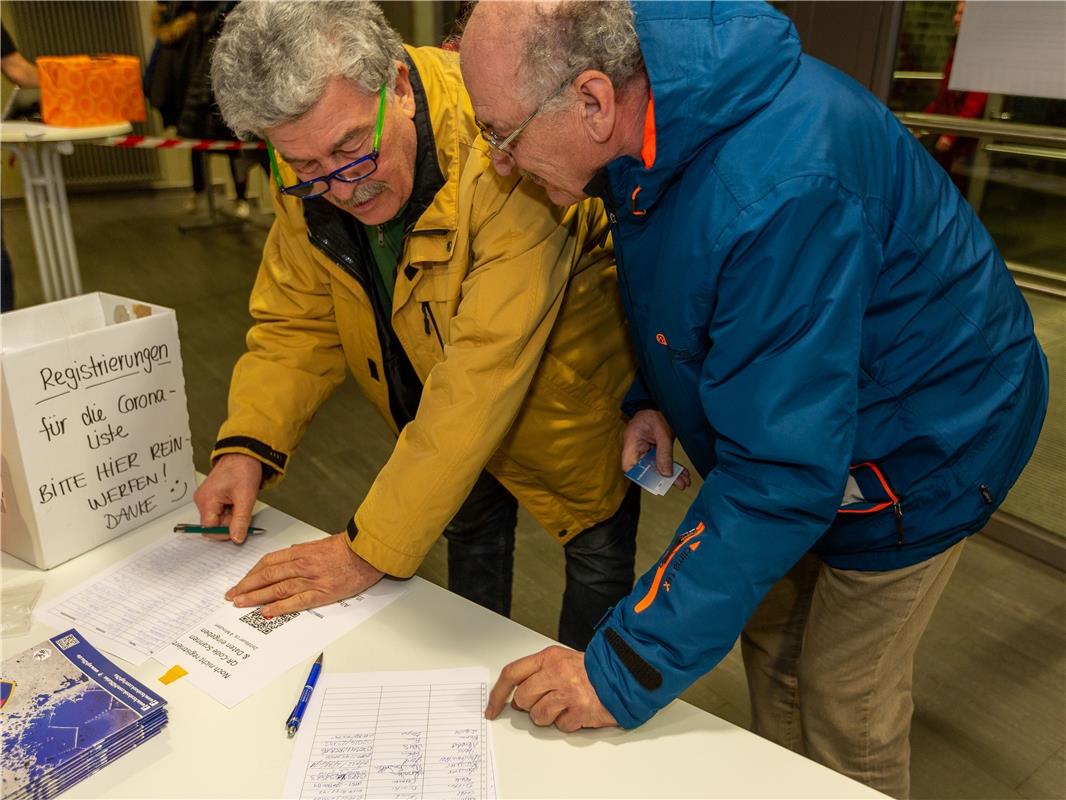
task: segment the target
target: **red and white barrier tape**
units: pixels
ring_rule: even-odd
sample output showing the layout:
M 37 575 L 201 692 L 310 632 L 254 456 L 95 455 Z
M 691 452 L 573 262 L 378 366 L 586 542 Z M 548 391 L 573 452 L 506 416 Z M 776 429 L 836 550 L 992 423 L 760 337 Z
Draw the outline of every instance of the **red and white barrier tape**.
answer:
M 266 149 L 266 143 L 261 141 L 245 142 L 230 140 L 204 139 L 170 138 L 128 135 L 108 137 L 97 141 L 100 145 L 125 148 L 168 149 L 186 149 L 200 151 L 217 151 L 262 150 Z

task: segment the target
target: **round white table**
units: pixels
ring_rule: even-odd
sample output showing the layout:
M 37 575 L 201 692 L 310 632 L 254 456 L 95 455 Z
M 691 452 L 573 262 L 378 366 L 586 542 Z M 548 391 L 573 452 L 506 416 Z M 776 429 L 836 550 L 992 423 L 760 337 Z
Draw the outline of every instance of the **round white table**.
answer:
M 19 162 L 39 272 L 45 299 L 50 301 L 81 294 L 81 280 L 60 159 L 61 154 L 70 155 L 73 151 L 73 142 L 97 139 L 129 133 L 131 129 L 129 122 L 87 127 L 60 127 L 25 121 L 4 121 L 0 126 L 0 146 L 10 148 Z

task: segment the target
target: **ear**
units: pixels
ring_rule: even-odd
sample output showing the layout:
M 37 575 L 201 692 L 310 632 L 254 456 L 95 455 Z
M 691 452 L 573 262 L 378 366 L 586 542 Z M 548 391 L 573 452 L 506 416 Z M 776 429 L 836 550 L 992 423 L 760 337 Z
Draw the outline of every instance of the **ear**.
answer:
M 591 139 L 600 144 L 604 143 L 611 137 L 617 122 L 617 107 L 615 89 L 609 77 L 597 70 L 586 70 L 575 78 L 573 85 L 580 96 L 582 120 Z
M 416 108 L 413 90 L 410 78 L 409 70 L 405 63 L 396 61 L 398 71 L 394 86 L 395 101 L 403 114 L 409 119 L 414 119 Z

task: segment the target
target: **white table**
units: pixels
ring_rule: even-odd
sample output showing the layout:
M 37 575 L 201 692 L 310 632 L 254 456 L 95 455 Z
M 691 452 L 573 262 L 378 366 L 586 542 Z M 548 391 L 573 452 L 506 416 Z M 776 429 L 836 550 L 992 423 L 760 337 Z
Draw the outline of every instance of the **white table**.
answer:
M 516 798 L 854 798 L 883 797 L 877 792 L 678 700 L 638 730 L 587 731 L 568 735 L 534 726 L 526 714 L 507 709 L 492 725 L 501 797 Z M 65 796 L 88 798 L 269 798 L 281 795 L 293 745 L 283 724 L 303 684 L 313 653 L 305 661 L 256 695 L 229 711 L 181 678 L 166 687 L 157 681 L 165 670 L 152 660 L 139 668 L 111 658 L 167 699 L 170 721 L 163 732 L 68 791 Z M 326 671 L 368 671 L 487 666 L 494 675 L 507 662 L 551 644 L 549 639 L 418 578 L 413 578 L 408 593 L 325 650 Z M 153 537 L 169 535 L 175 522 L 197 519 L 191 506 L 112 541 L 46 573 L 4 553 L 2 575 L 5 588 L 43 580 L 43 603 L 146 545 Z M 321 536 L 321 532 L 270 508 L 256 518 L 285 544 Z M 36 622 L 27 634 L 2 640 L 5 658 L 59 632 Z
M 46 302 L 82 294 L 81 280 L 60 159 L 60 154 L 72 154 L 74 141 L 92 140 L 129 133 L 131 129 L 129 122 L 87 127 L 60 127 L 25 121 L 5 121 L 0 126 L 0 145 L 12 150 L 20 164 L 27 207 L 41 282 Z

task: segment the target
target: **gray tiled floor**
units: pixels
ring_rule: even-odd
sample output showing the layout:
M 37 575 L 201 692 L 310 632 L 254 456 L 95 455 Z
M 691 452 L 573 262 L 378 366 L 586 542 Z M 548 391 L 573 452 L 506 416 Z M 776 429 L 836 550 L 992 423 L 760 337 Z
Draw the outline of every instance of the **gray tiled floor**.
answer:
M 914 795 L 919 798 L 1066 798 L 1066 592 L 1063 575 L 979 536 L 966 549 L 918 654 L 915 683 L 916 710 L 912 737 Z M 103 290 L 175 307 L 178 312 L 197 467 L 206 471 L 209 448 L 225 411 L 225 393 L 231 366 L 242 350 L 247 323 L 246 302 L 265 234 L 260 230 L 177 233 L 179 197 L 166 194 L 72 197 L 72 212 L 86 291 Z M 340 530 L 391 449 L 392 436 L 349 382 L 321 410 L 297 455 L 289 479 L 263 499 L 326 530 Z M 556 628 L 562 584 L 562 550 L 523 515 L 519 535 L 513 617 L 518 621 L 551 636 Z M 696 683 L 684 698 L 736 724 L 747 724 L 747 685 L 735 650 L 713 673 Z M 3 210 L 4 236 L 16 266 L 19 305 L 41 302 L 26 219 L 20 204 L 8 204 Z M 684 512 L 686 496 L 673 494 L 664 498 L 644 498 L 639 557 L 642 570 L 655 560 Z M 444 549 L 438 544 L 419 573 L 440 584 L 445 578 Z

